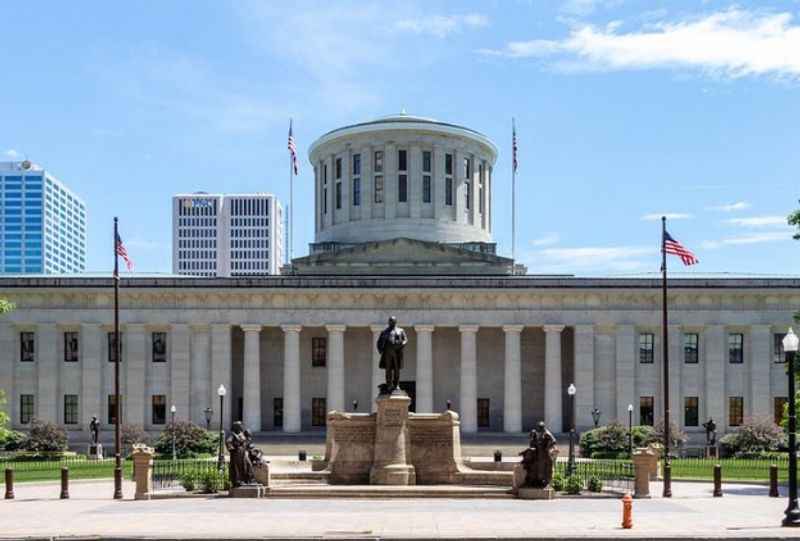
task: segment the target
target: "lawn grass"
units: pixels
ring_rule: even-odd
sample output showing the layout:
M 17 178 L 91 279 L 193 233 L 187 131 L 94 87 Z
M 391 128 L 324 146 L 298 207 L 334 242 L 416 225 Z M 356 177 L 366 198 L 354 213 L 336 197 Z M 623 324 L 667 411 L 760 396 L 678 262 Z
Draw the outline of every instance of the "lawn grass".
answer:
M 14 482 L 53 481 L 61 480 L 61 467 L 68 467 L 70 480 L 83 479 L 109 479 L 113 478 L 115 459 L 91 460 L 75 458 L 70 460 L 10 461 L 0 460 L 0 469 L 10 468 L 14 470 Z M 131 461 L 123 461 L 123 478 L 131 478 L 133 465 Z M 5 477 L 3 474 L 0 478 L 0 485 L 5 484 Z
M 693 480 L 712 480 L 714 465 L 719 464 L 722 469 L 722 475 L 723 481 L 755 481 L 769 483 L 769 466 L 775 463 L 778 467 L 778 475 L 779 481 L 783 482 L 788 479 L 788 460 L 748 459 L 727 458 L 722 459 L 676 458 L 671 460 L 672 474 L 672 479 Z

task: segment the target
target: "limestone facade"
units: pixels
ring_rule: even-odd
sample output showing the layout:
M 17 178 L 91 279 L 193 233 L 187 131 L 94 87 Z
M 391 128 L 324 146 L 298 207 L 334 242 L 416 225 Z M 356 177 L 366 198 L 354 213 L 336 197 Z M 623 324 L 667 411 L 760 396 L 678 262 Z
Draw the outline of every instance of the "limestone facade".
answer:
M 298 277 L 246 279 L 123 278 L 121 292 L 123 421 L 157 431 L 174 403 L 179 417 L 205 425 L 204 409 L 214 408 L 213 428 L 219 424 L 217 388 L 222 383 L 229 389 L 224 405 L 224 424 L 240 418 L 256 431 L 322 431 L 327 410 L 370 412 L 381 374 L 373 344 L 389 315 L 395 315 L 410 337 L 401 379 L 410 389 L 417 413 L 445 412 L 448 400 L 460 415 L 462 432 L 489 431 L 519 433 L 543 418 L 556 433 L 568 428 L 572 409 L 565 389 L 574 382 L 577 428 L 592 426 L 591 409 L 601 410 L 601 424 L 615 419 L 627 424 L 629 403 L 634 406 L 634 424 L 660 418 L 663 410 L 659 280 L 520 277 Z M 701 432 L 703 421 L 712 416 L 722 431 L 734 429 L 740 417 L 770 416 L 787 391 L 785 368 L 776 349 L 800 304 L 800 281 L 791 279 L 676 279 L 671 282 L 669 339 L 671 418 L 690 432 Z M 109 429 L 109 396 L 113 394 L 113 363 L 109 361 L 109 334 L 112 329 L 113 300 L 111 279 L 85 278 L 0 278 L 0 296 L 15 302 L 18 309 L 0 319 L 0 388 L 5 391 L 14 428 L 24 429 L 33 417 L 55 422 L 83 432 L 93 414 Z M 153 346 L 156 332 L 167 338 L 166 356 L 160 357 Z M 66 341 L 78 337 L 78 355 L 67 361 Z M 686 346 L 697 339 L 696 355 Z M 690 426 L 694 411 L 698 426 Z

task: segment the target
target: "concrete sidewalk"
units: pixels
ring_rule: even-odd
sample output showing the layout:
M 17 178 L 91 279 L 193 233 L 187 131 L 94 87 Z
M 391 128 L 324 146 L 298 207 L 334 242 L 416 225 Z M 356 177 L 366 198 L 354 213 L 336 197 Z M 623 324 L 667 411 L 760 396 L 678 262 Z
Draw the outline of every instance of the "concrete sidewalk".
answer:
M 800 531 L 779 527 L 787 499 L 768 498 L 766 487 L 749 485 L 726 485 L 724 498 L 712 498 L 710 483 L 674 483 L 674 499 L 635 500 L 634 505 L 634 530 L 621 530 L 621 501 L 614 499 L 562 499 L 553 501 L 412 499 L 404 500 L 313 499 L 309 500 L 237 500 L 218 498 L 132 501 L 133 484 L 125 482 L 125 501 L 112 501 L 112 481 L 72 483 L 70 500 L 58 500 L 58 484 L 27 484 L 16 487 L 17 500 L 0 500 L 0 538 L 94 537 L 124 539 L 148 537 L 161 539 L 234 538 L 408 538 L 423 539 L 446 538 L 535 538 L 550 537 L 587 539 L 598 538 L 787 538 L 800 536 Z M 660 486 L 654 486 L 654 494 L 660 494 Z

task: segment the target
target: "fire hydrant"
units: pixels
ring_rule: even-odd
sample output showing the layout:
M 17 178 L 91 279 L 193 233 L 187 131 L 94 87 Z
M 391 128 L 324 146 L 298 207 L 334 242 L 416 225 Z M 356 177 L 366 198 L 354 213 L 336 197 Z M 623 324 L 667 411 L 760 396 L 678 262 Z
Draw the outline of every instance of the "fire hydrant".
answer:
M 633 499 L 629 493 L 626 493 L 622 499 L 623 505 L 623 510 L 622 529 L 631 529 L 633 525 L 632 518 L 632 503 Z

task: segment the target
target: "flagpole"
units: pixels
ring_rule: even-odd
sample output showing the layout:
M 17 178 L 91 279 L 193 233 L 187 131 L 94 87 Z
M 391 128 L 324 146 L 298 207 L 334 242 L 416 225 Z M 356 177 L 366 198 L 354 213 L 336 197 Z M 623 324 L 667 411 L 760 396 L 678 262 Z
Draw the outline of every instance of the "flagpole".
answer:
M 662 215 L 662 237 L 661 242 L 662 262 L 662 346 L 664 409 L 664 443 L 663 497 L 668 498 L 672 496 L 671 485 L 670 442 L 670 429 L 671 431 L 669 384 L 669 363 L 667 285 L 666 232 L 666 217 Z
M 512 148 L 512 173 L 512 255 L 513 265 L 517 264 L 515 255 L 516 251 L 516 149 L 515 147 L 516 143 L 515 120 L 512 116 Z
M 115 422 L 115 459 L 114 482 L 114 499 L 122 499 L 122 475 L 121 452 L 121 431 L 120 404 L 121 406 L 119 365 L 120 359 L 119 318 L 119 274 L 117 248 L 118 238 L 118 218 L 114 216 L 114 273 L 113 277 L 114 287 L 114 352 L 115 356 L 114 369 L 114 386 L 115 404 L 114 408 Z
M 290 190 L 288 216 L 289 214 L 288 241 L 288 256 L 289 258 L 288 262 L 290 265 L 293 257 L 293 195 L 294 159 L 290 151 L 289 160 L 289 188 Z M 291 136 L 292 134 L 292 120 L 290 117 L 290 125 L 289 130 Z

